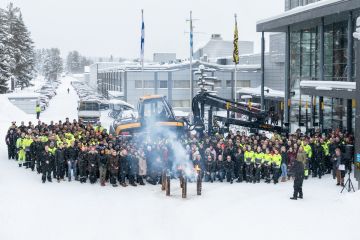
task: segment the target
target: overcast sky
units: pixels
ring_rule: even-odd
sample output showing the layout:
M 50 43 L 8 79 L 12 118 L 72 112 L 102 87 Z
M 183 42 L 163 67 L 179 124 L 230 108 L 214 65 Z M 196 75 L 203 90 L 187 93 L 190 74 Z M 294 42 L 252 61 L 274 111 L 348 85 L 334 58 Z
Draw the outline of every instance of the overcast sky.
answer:
M 254 40 L 257 53 L 260 48 L 260 34 L 256 32 L 256 21 L 284 12 L 284 0 L 13 0 L 14 4 L 21 8 L 25 23 L 29 28 L 37 48 L 44 48 L 57 47 L 61 49 L 63 55 L 72 50 L 78 50 L 82 54 L 88 56 L 108 56 L 112 54 L 116 57 L 136 58 L 140 54 L 141 9 L 144 8 L 145 28 L 145 57 L 151 60 L 153 52 L 176 52 L 179 58 L 187 58 L 189 51 L 189 36 L 185 33 L 189 27 L 185 20 L 189 17 L 189 11 L 193 10 L 193 17 L 200 20 L 194 22 L 195 31 L 201 32 L 194 35 L 194 46 L 199 45 L 207 41 L 212 33 L 220 33 L 225 40 L 233 40 L 234 12 L 238 14 L 239 40 Z M 0 0 L 0 7 L 4 8 L 10 0 Z

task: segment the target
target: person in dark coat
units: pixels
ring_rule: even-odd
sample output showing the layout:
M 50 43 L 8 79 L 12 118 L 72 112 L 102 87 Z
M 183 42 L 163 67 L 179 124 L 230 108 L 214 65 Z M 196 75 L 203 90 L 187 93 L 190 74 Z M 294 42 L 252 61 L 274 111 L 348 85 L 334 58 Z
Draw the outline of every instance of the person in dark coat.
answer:
M 237 147 L 237 152 L 234 157 L 234 175 L 236 179 L 237 177 L 237 182 L 242 182 L 244 179 L 244 154 L 240 146 L 238 149 Z
M 95 151 L 95 147 L 91 147 L 91 149 L 88 154 L 87 156 L 88 160 L 88 165 L 89 179 L 91 184 L 97 183 L 96 182 L 97 178 L 98 162 L 98 154 L 96 150 Z
M 128 175 L 129 173 L 129 184 L 132 186 L 137 186 L 136 182 L 135 184 L 135 179 L 139 171 L 139 166 L 138 159 L 135 155 L 135 151 L 132 149 L 130 154 L 128 156 L 129 166 L 129 170 Z
M 304 166 L 302 162 L 298 160 L 296 160 L 293 165 L 292 167 L 292 171 L 294 178 L 294 190 L 293 197 L 289 198 L 296 201 L 298 197 L 299 198 L 302 199 L 303 197 L 303 193 L 302 188 L 304 177 Z
M 321 142 L 317 142 L 314 147 L 313 157 L 312 172 L 312 177 L 317 177 L 321 178 L 323 174 L 324 158 L 325 156 L 323 148 L 320 143 Z
M 344 186 L 345 170 L 345 161 L 342 155 L 341 149 L 339 147 L 335 149 L 335 154 L 333 157 L 333 161 L 336 167 L 336 174 L 337 184 L 335 185 L 340 186 L 338 185 Z
M 231 155 L 227 155 L 225 165 L 225 175 L 227 182 L 233 183 L 234 173 L 234 162 L 232 160 Z
M 99 168 L 100 182 L 101 186 L 105 186 L 105 185 L 107 170 L 109 167 L 109 163 L 108 156 L 105 152 L 105 149 L 101 149 L 100 152 L 98 159 L 99 162 L 98 163 Z
M 54 156 L 50 153 L 48 144 L 47 146 L 46 144 L 45 149 L 42 154 L 41 161 L 42 159 L 42 182 L 45 183 L 46 179 L 50 182 L 52 182 L 51 173 L 54 160 Z
M 86 145 L 85 147 L 84 145 L 78 155 L 79 174 L 81 184 L 82 183 L 85 183 L 87 179 L 87 168 L 88 164 L 87 157 L 88 154 Z
M 223 158 L 223 156 L 222 155 L 218 155 L 218 160 L 216 162 L 216 169 L 217 175 L 219 179 L 220 182 L 223 182 L 225 175 L 225 164 Z
M 61 143 L 55 152 L 55 158 L 56 174 L 56 178 L 58 182 L 59 182 L 64 179 L 65 171 L 65 149 L 63 148 L 63 144 Z
M 72 144 L 66 148 L 65 153 L 66 160 L 67 166 L 67 172 L 68 180 L 71 181 L 72 179 L 72 171 L 70 170 L 73 170 L 73 173 L 75 180 L 78 180 L 77 171 L 77 161 L 78 149 L 79 148 L 75 147 L 74 143 L 70 143 Z
M 119 172 L 119 159 L 116 151 L 114 150 L 113 149 L 109 158 L 109 163 L 110 179 L 110 183 L 111 183 L 113 187 L 117 187 L 116 179 L 117 179 Z
M 17 135 L 15 130 L 14 129 L 10 129 L 7 134 L 5 138 L 5 140 L 7 145 L 8 151 L 8 159 L 16 159 L 16 145 Z
M 212 155 L 210 153 L 207 157 L 207 161 L 205 163 L 205 182 L 209 182 L 209 180 L 212 184 L 215 179 L 216 167 L 216 162 L 212 159 Z
M 127 185 L 125 181 L 125 179 L 128 173 L 129 168 L 129 164 L 127 151 L 128 150 L 124 149 L 120 151 L 119 163 L 120 167 L 119 178 L 120 185 L 124 187 L 127 187 Z

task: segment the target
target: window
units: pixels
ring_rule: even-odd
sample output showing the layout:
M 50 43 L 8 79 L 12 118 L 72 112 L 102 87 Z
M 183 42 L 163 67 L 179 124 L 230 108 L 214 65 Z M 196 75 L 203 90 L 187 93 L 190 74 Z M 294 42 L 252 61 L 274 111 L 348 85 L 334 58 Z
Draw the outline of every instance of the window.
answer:
M 236 86 L 237 88 L 244 87 L 250 87 L 251 85 L 251 84 L 250 80 L 237 80 L 237 86 Z M 233 80 L 226 80 L 226 87 L 231 88 L 233 83 Z
M 159 83 L 159 88 L 166 88 L 164 89 L 168 88 L 168 81 L 166 80 L 160 80 Z
M 153 80 L 145 80 L 144 83 L 144 88 L 154 88 L 155 85 Z
M 186 108 L 190 107 L 190 101 L 188 100 L 173 100 L 172 103 L 173 107 L 176 108 L 174 107 L 179 108 Z
M 135 88 L 138 88 L 136 89 L 142 88 L 142 81 L 140 80 L 135 80 Z
M 188 80 L 175 80 L 174 83 L 174 88 L 190 88 L 190 81 Z
M 144 88 L 154 88 L 154 81 L 152 80 L 144 80 L 146 81 L 139 80 L 135 80 L 135 88 L 140 89 L 142 88 L 142 84 L 144 81 Z

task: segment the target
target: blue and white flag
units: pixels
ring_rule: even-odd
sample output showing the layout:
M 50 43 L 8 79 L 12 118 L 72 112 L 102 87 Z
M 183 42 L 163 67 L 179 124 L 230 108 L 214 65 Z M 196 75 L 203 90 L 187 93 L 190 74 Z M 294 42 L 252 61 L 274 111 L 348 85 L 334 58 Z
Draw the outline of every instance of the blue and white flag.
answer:
M 193 32 L 192 19 L 190 19 L 190 52 L 192 58 L 193 55 Z
M 141 35 L 141 50 L 140 57 L 142 68 L 143 70 L 144 66 L 144 51 L 145 35 L 145 27 L 144 23 L 143 10 L 142 11 L 142 20 Z

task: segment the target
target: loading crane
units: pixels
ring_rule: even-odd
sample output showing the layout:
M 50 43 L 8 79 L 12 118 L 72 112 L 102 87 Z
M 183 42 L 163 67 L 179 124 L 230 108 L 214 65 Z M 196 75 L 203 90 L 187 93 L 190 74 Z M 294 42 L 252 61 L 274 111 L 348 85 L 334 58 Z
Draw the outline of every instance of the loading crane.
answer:
M 208 132 L 210 133 L 214 132 L 213 122 L 222 122 L 228 129 L 229 125 L 236 125 L 246 127 L 256 131 L 261 130 L 282 133 L 286 133 L 288 129 L 266 123 L 269 113 L 256 107 L 252 107 L 245 103 L 235 102 L 231 100 L 216 96 L 216 92 L 207 90 L 205 86 L 213 86 L 213 83 L 206 82 L 206 80 L 217 81 L 217 79 L 213 77 L 209 78 L 203 73 L 207 70 L 203 67 L 199 68 L 198 75 L 200 75 L 198 84 L 201 90 L 198 93 L 193 99 L 192 103 L 193 121 L 192 127 L 197 131 L 201 133 L 205 132 L 205 122 L 204 118 L 205 114 L 205 107 L 209 106 L 208 115 Z M 222 109 L 227 111 L 227 117 L 216 116 L 212 113 L 216 109 Z M 246 118 L 246 120 L 233 117 L 231 117 L 231 113 L 240 114 Z

